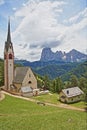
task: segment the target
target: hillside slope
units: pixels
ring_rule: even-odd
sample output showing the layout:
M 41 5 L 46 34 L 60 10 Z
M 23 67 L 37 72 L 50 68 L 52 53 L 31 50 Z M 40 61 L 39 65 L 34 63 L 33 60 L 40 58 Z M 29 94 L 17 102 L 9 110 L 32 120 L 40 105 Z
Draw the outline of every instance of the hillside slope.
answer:
M 62 75 L 61 78 L 65 81 L 69 80 L 71 75 L 75 75 L 79 78 L 82 76 L 86 78 L 87 78 L 87 61 L 83 63 L 81 63 L 71 70 Z
M 55 79 L 53 78 L 61 77 L 65 82 L 65 80 L 69 80 L 70 76 L 73 74 L 77 76 L 78 77 L 82 76 L 83 74 L 87 72 L 87 62 L 79 62 L 81 63 L 75 62 L 71 63 L 65 62 L 59 61 L 61 62 L 57 61 L 47 61 L 49 62 L 39 61 L 31 62 L 24 60 L 17 60 L 16 63 L 18 63 L 24 66 L 30 66 L 33 70 L 34 72 L 42 76 L 46 76 L 45 75 L 49 76 L 50 79 Z
M 61 64 L 57 65 L 59 64 L 55 65 L 56 64 L 52 65 L 47 65 L 47 66 L 35 69 L 34 70 L 35 72 L 42 76 L 48 75 L 47 76 L 51 79 L 53 79 L 61 76 L 65 74 L 69 71 L 78 66 L 78 64 L 74 63 L 62 63 L 64 64 Z

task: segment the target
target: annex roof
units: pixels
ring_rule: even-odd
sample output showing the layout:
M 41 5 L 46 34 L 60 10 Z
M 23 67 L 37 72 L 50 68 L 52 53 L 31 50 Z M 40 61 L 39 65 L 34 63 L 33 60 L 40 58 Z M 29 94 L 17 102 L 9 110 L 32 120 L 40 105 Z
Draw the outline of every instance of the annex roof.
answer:
M 63 89 L 62 92 L 68 97 L 72 97 L 83 94 L 85 93 L 78 87 L 73 87 L 71 88 Z
M 27 86 L 25 87 L 21 87 L 21 92 L 25 93 L 32 92 L 33 92 L 33 89 L 31 87 Z

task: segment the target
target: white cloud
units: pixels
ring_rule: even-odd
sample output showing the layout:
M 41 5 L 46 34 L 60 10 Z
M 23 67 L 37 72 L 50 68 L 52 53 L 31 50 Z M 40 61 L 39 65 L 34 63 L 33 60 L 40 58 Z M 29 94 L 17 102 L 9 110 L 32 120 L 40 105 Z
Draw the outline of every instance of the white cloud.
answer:
M 54 2 L 48 1 L 38 1 L 32 0 L 34 1 L 29 1 L 29 3 L 24 4 L 20 10 L 15 12 L 15 19 L 19 19 L 20 23 L 19 25 L 13 33 L 13 35 L 14 41 L 20 44 L 22 44 L 22 46 L 19 45 L 15 43 L 14 45 L 15 45 L 16 56 L 22 58 L 30 60 L 39 60 L 42 47 L 46 46 L 53 47 L 53 49 L 57 50 L 60 49 L 68 51 L 69 50 L 73 48 L 80 50 L 84 50 L 86 46 L 86 38 L 79 33 L 80 31 L 86 27 L 87 27 L 87 16 L 86 11 L 87 13 L 87 8 L 81 12 L 80 12 L 76 15 L 70 18 L 67 22 L 72 24 L 71 25 L 67 26 L 62 23 L 59 23 L 57 17 L 56 19 L 56 15 L 59 16 L 60 16 L 63 11 L 63 5 L 67 4 L 66 3 L 57 1 L 52 1 Z M 75 21 L 79 20 L 78 21 L 78 22 Z
M 44 42 L 47 43 L 49 43 L 53 41 L 58 40 L 59 37 L 63 30 L 63 27 L 61 27 L 61 31 L 58 30 L 58 28 L 62 25 L 58 25 L 60 26 L 58 27 L 57 22 L 57 20 L 55 18 L 55 13 L 59 14 L 63 11 L 62 10 L 60 7 L 65 3 L 63 2 L 59 2 L 55 1 L 55 2 L 48 1 L 38 2 L 34 2 L 34 0 L 32 4 L 32 2 L 28 4 L 28 3 L 18 11 L 15 13 L 15 17 L 20 18 L 18 17 L 22 18 L 20 25 L 18 27 L 13 34 L 14 39 L 16 39 L 23 43 L 24 41 L 24 44 L 27 43 L 30 45 L 28 46 L 32 46 L 33 43 L 33 46 L 37 46 L 39 47 L 38 50 L 39 52 L 40 47 L 43 46 Z M 25 49 L 28 50 L 25 52 L 27 56 L 27 54 L 29 50 L 30 52 L 29 47 Z M 35 49 L 35 53 L 37 53 L 36 48 Z M 50 47 L 50 44 L 49 45 Z M 33 56 L 34 58 L 34 55 Z
M 4 4 L 5 3 L 4 0 L 0 0 L 0 5 Z
M 15 8 L 14 6 L 13 11 L 16 11 L 16 7 Z
M 80 51 L 84 53 L 87 53 L 86 51 L 87 47 L 86 48 L 87 39 L 86 39 L 79 34 L 75 33 L 72 37 L 67 37 L 65 43 L 59 46 L 57 49 L 59 49 L 63 51 L 68 52 L 72 49 L 74 48 L 75 49 Z
M 62 50 L 65 49 L 63 50 L 68 51 L 74 48 L 82 52 L 85 52 L 86 54 L 87 39 L 86 35 L 83 35 L 85 27 L 86 29 L 87 27 L 87 14 L 86 16 L 87 12 L 87 8 L 86 8 L 81 12 L 80 12 L 76 15 L 72 17 L 68 20 L 67 19 L 67 23 L 70 22 L 72 22 L 72 24 L 68 26 L 67 25 L 67 29 L 64 35 L 65 37 L 63 40 L 63 44 L 58 47 Z M 76 22 L 77 20 L 79 21 L 77 22 Z M 81 19 L 79 20 L 77 19 Z
M 30 32 L 27 34 L 31 33 L 30 35 L 34 34 L 33 37 L 33 39 L 35 35 L 35 39 L 34 40 L 36 41 L 41 39 L 37 39 L 41 37 L 42 37 L 42 32 L 43 34 L 43 38 L 47 37 L 45 36 L 49 37 L 47 35 L 51 35 L 50 33 L 55 30 L 52 29 L 55 29 L 57 22 L 55 18 L 54 19 L 54 14 L 53 14 L 56 9 L 54 10 L 52 10 L 56 7 L 61 4 L 65 4 L 61 2 L 60 4 L 58 3 L 60 2 L 53 2 L 55 3 L 48 1 L 44 1 L 42 2 L 38 2 L 40 3 L 33 2 L 33 5 L 32 3 L 23 8 L 15 13 L 15 16 L 19 17 L 23 17 L 23 19 L 21 23 L 15 32 L 17 32 L 15 33 L 16 35 L 18 31 L 19 32 L 23 32 L 21 34 L 24 32 Z M 57 11 L 59 10 L 59 12 L 62 12 L 62 9 L 58 8 Z M 28 26 L 29 30 L 27 28 Z M 46 33 L 47 31 L 47 34 Z
M 70 18 L 69 21 L 71 23 L 78 21 L 78 19 L 82 19 L 83 17 L 87 17 L 87 8 L 84 9 L 84 10 L 80 12 L 76 15 Z
M 86 16 L 87 8 L 85 8 L 83 11 L 74 16 L 76 16 L 69 19 L 69 21 L 73 21 L 73 23 L 71 25 L 67 27 L 67 32 L 66 35 L 69 39 L 67 41 L 69 40 L 72 39 L 73 36 L 75 36 L 76 39 L 76 36 L 75 35 L 80 35 L 80 31 L 84 29 L 87 28 L 87 16 Z M 80 21 L 78 21 L 78 23 L 75 22 L 80 17 Z M 82 14 L 83 17 L 80 17 L 80 15 L 79 14 Z M 79 39 L 81 36 L 77 38 L 79 40 Z M 69 37 L 70 37 L 70 38 Z M 87 40 L 87 39 L 86 39 Z
M 24 4 L 23 2 L 22 6 L 26 6 L 25 2 Z

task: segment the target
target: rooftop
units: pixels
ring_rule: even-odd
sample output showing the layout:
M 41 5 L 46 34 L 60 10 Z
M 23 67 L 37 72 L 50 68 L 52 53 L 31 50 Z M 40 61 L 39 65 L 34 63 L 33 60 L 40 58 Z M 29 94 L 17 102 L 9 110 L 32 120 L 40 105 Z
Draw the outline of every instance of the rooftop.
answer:
M 29 68 L 30 67 L 16 67 L 15 72 L 15 74 L 14 81 L 12 82 L 17 83 L 22 83 L 27 72 Z
M 21 91 L 24 93 L 33 92 L 33 89 L 31 87 L 27 86 L 25 87 L 21 87 Z
M 71 88 L 63 89 L 62 92 L 68 97 L 72 97 L 83 94 L 85 93 L 78 87 L 73 87 Z

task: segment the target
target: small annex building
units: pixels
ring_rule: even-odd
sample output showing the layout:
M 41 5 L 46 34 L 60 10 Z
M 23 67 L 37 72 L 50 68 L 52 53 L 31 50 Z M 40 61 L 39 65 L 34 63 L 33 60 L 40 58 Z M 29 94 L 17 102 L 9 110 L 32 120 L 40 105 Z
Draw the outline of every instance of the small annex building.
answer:
M 27 86 L 23 87 L 22 86 L 20 92 L 22 96 L 26 97 L 37 96 L 39 93 L 39 89 L 32 89 L 31 87 Z
M 81 101 L 84 94 L 84 92 L 78 87 L 73 87 L 71 88 L 64 89 L 60 92 L 59 96 L 59 100 L 62 102 L 67 103 L 72 103 L 76 102 Z
M 33 89 L 36 89 L 37 87 L 37 82 L 36 78 L 31 69 L 32 68 L 26 67 L 16 67 L 15 70 L 14 75 L 13 86 L 12 86 L 14 90 L 14 91 L 19 92 L 21 92 L 21 90 L 25 91 L 29 91 Z
M 27 86 L 25 87 L 21 87 L 21 91 L 20 89 L 21 93 L 21 95 L 25 97 L 29 97 L 33 96 L 33 89 L 31 87 Z

